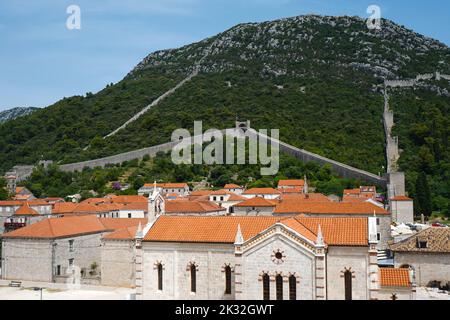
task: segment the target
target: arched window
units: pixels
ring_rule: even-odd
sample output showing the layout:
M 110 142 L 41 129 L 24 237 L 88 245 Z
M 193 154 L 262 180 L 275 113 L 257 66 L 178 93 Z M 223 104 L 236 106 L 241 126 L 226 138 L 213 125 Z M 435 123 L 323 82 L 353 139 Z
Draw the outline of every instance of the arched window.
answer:
M 344 273 L 345 294 L 345 300 L 352 300 L 352 273 L 350 270 L 346 270 Z
M 266 300 L 270 300 L 270 278 L 268 274 L 266 273 L 264 273 L 262 277 L 263 283 L 263 299 Z
M 231 294 L 231 268 L 230 266 L 226 266 L 225 269 L 225 294 Z
M 160 262 L 157 266 L 158 278 L 158 290 L 162 291 L 163 289 L 163 267 L 161 263 Z
M 191 284 L 191 292 L 195 293 L 196 291 L 196 268 L 195 264 L 191 264 L 190 268 Z
M 276 299 L 279 300 L 283 300 L 283 278 L 279 273 L 276 277 Z
M 296 288 L 296 277 L 293 275 L 292 274 L 289 278 L 289 299 L 291 300 L 295 300 L 297 299 Z

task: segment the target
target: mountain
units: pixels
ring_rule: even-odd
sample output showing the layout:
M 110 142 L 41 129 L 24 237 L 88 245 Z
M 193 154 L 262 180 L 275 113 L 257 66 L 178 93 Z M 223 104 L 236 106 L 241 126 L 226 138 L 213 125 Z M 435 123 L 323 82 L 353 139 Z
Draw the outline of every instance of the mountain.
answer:
M 142 61 L 118 83 L 109 85 L 98 93 L 66 98 L 53 105 L 0 126 L 0 164 L 3 171 L 18 163 L 33 163 L 42 158 L 64 163 L 101 157 L 169 141 L 173 130 L 177 128 L 192 129 L 194 120 L 203 120 L 203 129 L 233 127 L 236 117 L 250 120 L 253 128 L 279 128 L 281 139 L 291 144 L 368 171 L 379 173 L 386 164 L 384 152 L 385 137 L 382 123 L 383 97 L 381 93 L 384 79 L 409 78 L 418 74 L 438 71 L 450 75 L 450 49 L 439 41 L 423 36 L 387 20 L 383 20 L 381 30 L 368 30 L 365 20 L 357 17 L 335 17 L 309 15 L 258 23 L 240 24 L 222 33 L 199 42 L 179 48 L 154 52 Z M 408 190 L 414 195 L 414 178 L 423 170 L 435 183 L 432 192 L 450 203 L 448 183 L 444 178 L 449 173 L 450 156 L 448 146 L 449 98 L 441 93 L 450 90 L 448 81 L 430 81 L 430 87 L 413 92 L 416 96 L 399 93 L 393 97 L 392 109 L 400 108 L 396 121 L 400 143 L 405 155 L 400 164 L 412 180 Z M 200 72 L 170 96 L 112 137 L 102 139 L 158 97 L 175 86 L 195 70 Z M 407 105 L 411 98 L 417 104 L 423 100 L 423 106 L 408 114 Z M 419 131 L 425 125 L 418 139 L 408 125 L 413 125 Z M 419 154 L 428 164 L 424 166 L 415 163 Z
M 30 107 L 18 107 L 6 110 L 0 112 L 0 123 L 1 123 L 14 119 L 27 115 L 38 110 L 38 108 Z

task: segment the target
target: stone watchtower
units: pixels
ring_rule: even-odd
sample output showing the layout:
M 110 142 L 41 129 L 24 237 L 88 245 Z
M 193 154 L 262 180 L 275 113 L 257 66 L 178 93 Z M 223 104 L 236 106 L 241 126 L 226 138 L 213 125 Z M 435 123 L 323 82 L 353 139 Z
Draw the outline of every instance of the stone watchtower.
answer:
M 6 172 L 5 178 L 7 181 L 7 190 L 10 195 L 14 196 L 16 193 L 16 189 L 17 173 L 15 172 L 8 172 L 7 174 Z
M 240 121 L 237 118 L 235 123 L 236 129 L 240 129 L 244 131 L 245 133 L 249 128 L 250 130 L 250 120 Z

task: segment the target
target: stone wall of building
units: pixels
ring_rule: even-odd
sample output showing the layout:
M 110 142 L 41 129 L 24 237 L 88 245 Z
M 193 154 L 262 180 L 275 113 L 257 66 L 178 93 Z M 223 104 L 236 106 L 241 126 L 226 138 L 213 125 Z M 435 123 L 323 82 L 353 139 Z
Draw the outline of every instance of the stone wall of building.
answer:
M 24 239 L 3 239 L 2 264 L 2 279 L 12 279 L 36 281 L 52 282 L 58 266 L 60 266 L 61 276 L 64 276 L 66 271 L 69 266 L 69 259 L 74 259 L 74 266 L 89 272 L 91 265 L 95 262 L 98 266 L 97 272 L 101 270 L 101 250 L 100 243 L 101 233 L 93 234 L 76 237 L 52 240 Z M 70 250 L 69 240 L 73 240 L 73 250 Z
M 382 287 L 379 289 L 378 296 L 378 300 L 393 300 L 393 295 L 395 295 L 395 299 L 398 300 L 414 300 L 414 294 L 410 287 Z
M 329 300 L 345 300 L 344 271 L 349 269 L 353 273 L 352 286 L 352 294 L 353 300 L 369 300 L 369 276 L 368 272 L 369 264 L 369 260 L 368 247 L 329 247 L 327 257 L 327 295 Z
M 450 253 L 440 253 L 436 254 L 430 253 L 418 253 L 396 252 L 394 257 L 395 267 L 403 267 L 408 265 L 413 268 L 415 276 L 415 280 L 418 286 L 427 286 L 430 281 L 440 281 L 444 284 L 450 281 Z
M 398 223 L 414 223 L 414 217 L 413 200 L 409 201 L 391 201 L 390 203 L 390 207 L 392 214 L 392 220 Z
M 134 287 L 135 277 L 135 256 L 134 241 L 128 240 L 110 240 L 104 239 L 102 243 L 101 254 L 101 280 L 102 285 L 116 287 Z
M 2 279 L 13 280 L 24 280 L 48 282 L 52 282 L 52 240 L 14 239 L 2 239 Z
M 234 299 L 234 287 L 233 285 L 231 295 L 225 295 L 225 274 L 223 268 L 229 263 L 233 269 L 235 263 L 234 250 L 234 246 L 229 244 L 204 244 L 182 243 L 161 243 L 143 242 L 143 299 L 165 299 L 185 299 L 189 300 L 208 299 L 215 299 L 219 300 L 230 299 Z M 197 270 L 196 282 L 197 284 L 197 293 L 191 293 L 190 271 L 189 267 L 191 263 L 195 263 Z M 157 270 L 157 264 L 162 262 L 163 268 L 163 291 L 158 291 Z M 232 285 L 235 281 L 232 275 Z

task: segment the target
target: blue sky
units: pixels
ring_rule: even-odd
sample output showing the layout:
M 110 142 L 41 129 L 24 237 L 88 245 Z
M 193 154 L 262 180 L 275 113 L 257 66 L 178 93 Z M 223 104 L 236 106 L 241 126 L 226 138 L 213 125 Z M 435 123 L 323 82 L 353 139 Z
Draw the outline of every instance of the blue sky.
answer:
M 211 36 L 242 22 L 256 22 L 311 13 L 327 15 L 355 15 L 367 18 L 366 10 L 369 5 L 375 4 L 381 7 L 381 15 L 425 35 L 435 38 L 450 46 L 450 2 L 443 0 L 411 1 L 403 0 L 206 0 L 37 0 L 0 0 L 0 110 L 20 106 L 32 106 L 41 107 L 49 105 L 64 97 L 98 91 L 110 83 L 119 81 L 145 56 L 155 50 L 177 47 Z M 70 30 L 66 29 L 67 7 L 74 4 L 81 8 L 81 30 Z

